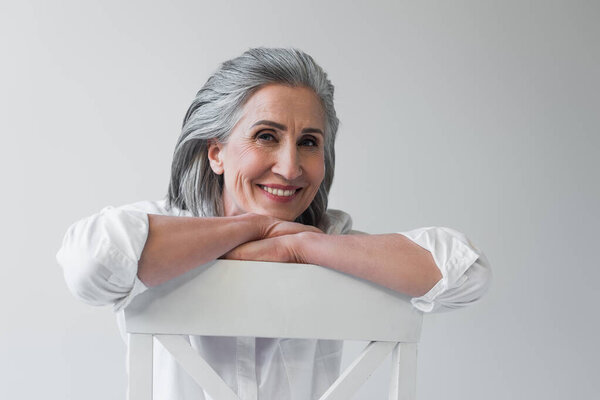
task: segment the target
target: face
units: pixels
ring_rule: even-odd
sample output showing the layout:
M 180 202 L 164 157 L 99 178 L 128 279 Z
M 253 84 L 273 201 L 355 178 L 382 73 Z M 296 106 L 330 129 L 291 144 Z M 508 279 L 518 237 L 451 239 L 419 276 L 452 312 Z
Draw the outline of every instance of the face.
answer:
M 290 87 L 272 83 L 261 88 L 252 95 L 244 105 L 241 118 L 232 131 L 226 144 L 216 142 L 209 145 L 208 154 L 211 166 L 215 173 L 224 175 L 223 203 L 226 217 L 250 212 L 277 217 L 284 220 L 293 221 L 307 209 L 315 196 L 324 177 L 325 118 L 323 109 L 317 95 L 310 89 L 302 87 Z

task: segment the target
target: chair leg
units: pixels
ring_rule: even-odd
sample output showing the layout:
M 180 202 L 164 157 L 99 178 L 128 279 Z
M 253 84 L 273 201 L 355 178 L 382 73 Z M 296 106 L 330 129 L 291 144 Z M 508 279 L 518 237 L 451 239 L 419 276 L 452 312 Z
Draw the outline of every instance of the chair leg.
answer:
M 389 400 L 415 400 L 416 396 L 416 389 L 417 347 L 417 343 L 398 343 L 392 353 L 392 376 L 389 395 Z
M 149 334 L 129 334 L 128 355 L 128 374 L 129 378 L 128 393 L 128 400 L 152 400 L 153 392 L 153 335 Z

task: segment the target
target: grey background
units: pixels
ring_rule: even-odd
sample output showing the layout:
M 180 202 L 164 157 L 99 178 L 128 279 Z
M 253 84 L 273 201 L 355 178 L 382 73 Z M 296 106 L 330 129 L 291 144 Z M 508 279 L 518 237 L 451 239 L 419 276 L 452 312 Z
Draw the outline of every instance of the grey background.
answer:
M 338 159 L 330 206 L 350 212 L 358 229 L 373 233 L 400 231 L 428 225 L 449 226 L 466 233 L 489 256 L 494 272 L 493 287 L 481 303 L 453 313 L 426 316 L 419 352 L 418 399 L 541 399 L 592 398 L 598 390 L 598 256 L 599 151 L 600 35 L 598 2 L 570 1 L 371 2 L 261 1 L 231 3 L 174 1 L 158 5 L 140 1 L 40 1 L 0 2 L 1 96 L 2 268 L 0 351 L 0 398 L 125 399 L 124 350 L 111 310 L 83 305 L 70 295 L 54 257 L 69 224 L 104 207 L 163 197 L 166 190 L 172 152 L 184 114 L 195 93 L 219 63 L 253 46 L 296 46 L 310 53 L 328 71 L 337 91 L 336 103 L 341 122 L 337 147 Z M 388 372 L 383 365 L 355 398 L 385 399 Z M 362 343 L 348 343 L 346 365 Z

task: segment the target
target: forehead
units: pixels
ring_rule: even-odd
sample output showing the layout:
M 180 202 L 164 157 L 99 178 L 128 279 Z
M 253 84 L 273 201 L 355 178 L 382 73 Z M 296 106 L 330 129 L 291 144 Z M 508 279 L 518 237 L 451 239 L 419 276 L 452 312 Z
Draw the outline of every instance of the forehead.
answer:
M 317 127 L 323 128 L 325 114 L 319 98 L 312 89 L 304 87 L 293 87 L 277 84 L 271 84 L 258 89 L 245 103 L 242 110 L 242 119 L 251 124 L 255 121 L 263 119 L 267 119 L 283 123 L 308 124 L 317 125 Z

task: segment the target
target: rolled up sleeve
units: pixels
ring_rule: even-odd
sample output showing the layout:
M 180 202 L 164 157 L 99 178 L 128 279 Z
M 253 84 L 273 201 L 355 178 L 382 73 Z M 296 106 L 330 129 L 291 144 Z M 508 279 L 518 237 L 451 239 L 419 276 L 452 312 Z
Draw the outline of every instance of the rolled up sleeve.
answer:
M 76 222 L 68 228 L 56 257 L 58 263 L 62 267 L 67 285 L 74 296 L 91 305 L 113 305 L 116 311 L 128 305 L 133 298 L 148 288 L 137 278 L 138 263 L 148 235 L 149 224 L 147 214 L 139 210 L 116 208 L 108 206 L 96 214 Z
M 398 232 L 431 252 L 434 260 L 441 273 L 442 277 L 425 295 L 410 299 L 413 306 L 424 312 L 442 312 L 467 306 L 480 300 L 491 284 L 492 275 L 489 263 L 483 252 L 473 245 L 465 235 L 453 229 L 444 227 L 425 227 L 406 232 Z

